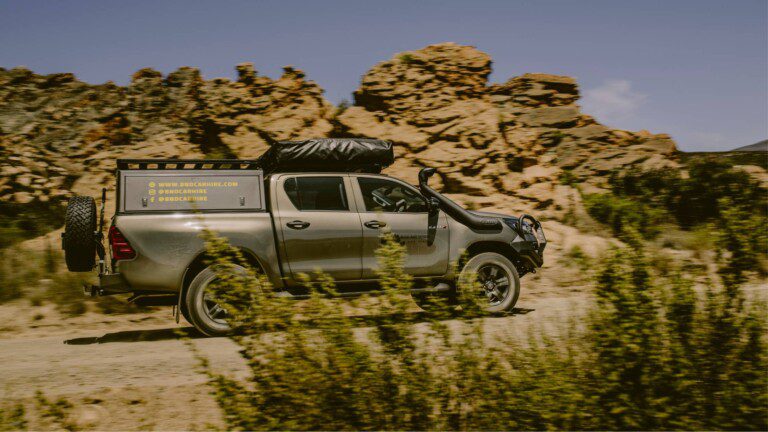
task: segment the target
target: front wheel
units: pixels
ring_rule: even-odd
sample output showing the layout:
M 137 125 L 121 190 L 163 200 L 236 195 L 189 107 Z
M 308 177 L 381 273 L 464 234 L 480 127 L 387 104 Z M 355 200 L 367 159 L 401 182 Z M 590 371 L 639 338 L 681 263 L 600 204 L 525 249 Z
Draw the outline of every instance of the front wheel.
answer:
M 485 252 L 474 256 L 467 261 L 462 270 L 459 279 L 461 288 L 474 290 L 470 292 L 462 293 L 471 297 L 478 295 L 485 298 L 478 303 L 486 312 L 497 313 L 512 311 L 518 299 L 520 290 L 520 280 L 519 275 L 513 263 L 503 255 L 493 252 Z
M 219 278 L 216 273 L 211 267 L 207 267 L 200 272 L 192 281 L 186 293 L 185 304 L 181 312 L 185 312 L 185 318 L 201 332 L 209 336 L 223 336 L 228 334 L 232 330 L 227 321 L 228 315 L 226 310 L 215 301 L 210 291 L 209 286 Z M 244 267 L 237 265 L 233 265 L 233 272 L 243 275 L 247 275 L 247 271 Z

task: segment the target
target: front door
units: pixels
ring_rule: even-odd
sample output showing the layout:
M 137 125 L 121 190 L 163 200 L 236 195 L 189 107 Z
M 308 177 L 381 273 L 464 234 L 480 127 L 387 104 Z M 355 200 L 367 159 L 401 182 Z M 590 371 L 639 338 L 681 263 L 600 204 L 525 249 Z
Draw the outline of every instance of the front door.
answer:
M 361 279 L 362 230 L 360 220 L 352 197 L 349 177 L 345 175 L 316 175 L 306 175 L 286 176 L 277 182 L 278 208 L 276 221 L 282 233 L 282 239 L 285 257 L 292 276 L 295 281 L 301 273 L 310 274 L 320 271 L 328 274 L 338 281 Z
M 430 215 L 425 198 L 413 187 L 403 182 L 383 177 L 358 176 L 352 178 L 356 191 L 356 196 L 362 198 L 362 202 L 357 202 L 363 227 L 363 278 L 368 279 L 377 277 L 375 271 L 378 265 L 375 253 L 380 244 L 380 235 L 388 229 L 407 248 L 407 257 L 404 265 L 406 272 L 414 276 L 442 276 L 448 269 L 449 234 L 447 217 L 441 212 Z

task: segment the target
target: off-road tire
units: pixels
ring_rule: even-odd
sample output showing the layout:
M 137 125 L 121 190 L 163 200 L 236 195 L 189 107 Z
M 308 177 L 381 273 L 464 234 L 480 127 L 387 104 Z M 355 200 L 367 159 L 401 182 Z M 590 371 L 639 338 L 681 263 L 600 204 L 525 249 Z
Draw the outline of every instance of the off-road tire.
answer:
M 225 319 L 216 319 L 211 317 L 207 308 L 205 296 L 207 287 L 218 278 L 215 271 L 209 266 L 198 273 L 194 278 L 187 289 L 182 310 L 186 309 L 185 318 L 198 330 L 202 333 L 208 336 L 224 336 L 231 332 L 231 328 Z M 247 274 L 246 268 L 239 265 L 233 265 L 234 271 L 241 274 Z
M 62 244 L 65 254 L 65 259 L 68 270 L 74 272 L 89 272 L 94 268 L 96 261 L 96 247 L 97 211 L 94 199 L 86 196 L 75 196 L 70 199 L 67 206 L 65 220 L 65 231 L 62 237 Z
M 479 272 L 486 266 L 494 266 L 498 268 L 500 276 L 502 271 L 505 272 L 503 276 L 507 278 L 509 283 L 508 289 L 502 300 L 496 304 L 490 304 L 484 307 L 485 312 L 494 313 L 503 313 L 512 311 L 517 302 L 520 292 L 520 278 L 516 268 L 510 260 L 502 255 L 494 252 L 484 252 L 471 257 L 464 265 L 459 277 L 459 281 L 466 281 L 473 275 L 477 276 Z M 475 293 L 461 293 L 464 295 L 472 295 Z

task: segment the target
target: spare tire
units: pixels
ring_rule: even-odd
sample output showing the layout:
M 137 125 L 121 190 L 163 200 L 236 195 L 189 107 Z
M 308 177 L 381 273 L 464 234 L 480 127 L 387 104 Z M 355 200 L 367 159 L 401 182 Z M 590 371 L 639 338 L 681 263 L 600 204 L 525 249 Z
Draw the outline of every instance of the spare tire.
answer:
M 69 271 L 76 272 L 89 272 L 94 268 L 95 264 L 96 249 L 97 211 L 95 202 L 93 198 L 84 196 L 75 196 L 70 199 L 67 206 L 65 220 L 65 231 L 62 236 L 62 244 L 65 254 L 65 260 Z

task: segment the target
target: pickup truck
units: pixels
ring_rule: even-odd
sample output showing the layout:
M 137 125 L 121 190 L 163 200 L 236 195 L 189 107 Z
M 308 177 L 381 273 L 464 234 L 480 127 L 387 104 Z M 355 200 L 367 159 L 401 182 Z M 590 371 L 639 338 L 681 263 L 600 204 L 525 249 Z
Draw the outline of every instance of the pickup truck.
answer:
M 98 284 L 86 287 L 87 295 L 132 294 L 130 301 L 146 305 L 173 305 L 177 321 L 179 312 L 203 334 L 214 336 L 228 333 L 226 313 L 205 290 L 217 276 L 208 266 L 201 231 L 207 228 L 228 239 L 231 245 L 240 249 L 252 267 L 266 275 L 278 294 L 298 299 L 306 298 L 307 290 L 301 286 L 301 275 L 320 270 L 336 279 L 340 295 L 351 296 L 376 291 L 376 251 L 383 231 L 390 231 L 408 250 L 404 268 L 418 283 L 411 293 L 417 304 L 426 308 L 432 295 L 456 298 L 456 282 L 462 271 L 476 273 L 489 312 L 508 312 L 514 307 L 520 292 L 520 277 L 541 267 L 546 240 L 541 224 L 529 214 L 520 217 L 467 211 L 431 188 L 427 181 L 436 170 L 428 168 L 421 170 L 418 187 L 377 172 L 296 172 L 264 171 L 259 160 L 117 160 L 117 207 L 108 230 L 109 258 L 101 242 L 102 208 L 100 225 L 94 198 L 78 196 L 69 200 L 63 244 L 70 271 L 100 271 Z

